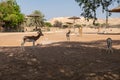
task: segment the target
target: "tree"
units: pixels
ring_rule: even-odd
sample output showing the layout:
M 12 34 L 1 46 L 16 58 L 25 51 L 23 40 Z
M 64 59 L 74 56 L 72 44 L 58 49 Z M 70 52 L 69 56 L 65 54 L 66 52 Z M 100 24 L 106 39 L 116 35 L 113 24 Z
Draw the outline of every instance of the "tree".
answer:
M 29 25 L 32 26 L 36 26 L 36 30 L 38 26 L 41 27 L 45 26 L 44 25 L 44 19 L 45 21 L 44 16 L 41 11 L 37 10 L 36 10 L 31 14 L 30 23 Z
M 108 8 L 111 4 L 116 3 L 114 2 L 120 3 L 120 0 L 74 0 L 80 5 L 78 6 L 82 7 L 83 12 L 80 14 L 85 17 L 86 20 L 87 18 L 88 22 L 90 18 L 93 18 L 93 24 L 95 24 L 95 22 L 97 19 L 96 14 L 96 10 L 100 7 L 102 6 L 102 10 L 103 14 L 104 12 L 108 12 Z M 106 17 L 109 17 L 107 15 L 109 14 L 106 13 Z
M 53 26 L 58 27 L 62 27 L 62 22 L 61 22 L 57 20 L 56 20 L 53 25 Z
M 16 28 L 23 22 L 24 18 L 23 14 L 20 12 L 20 9 L 19 4 L 18 6 L 15 0 L 5 0 L 1 2 L 0 5 L 0 21 L 1 21 L 5 22 L 4 27 L 9 30 L 11 29 L 15 29 Z

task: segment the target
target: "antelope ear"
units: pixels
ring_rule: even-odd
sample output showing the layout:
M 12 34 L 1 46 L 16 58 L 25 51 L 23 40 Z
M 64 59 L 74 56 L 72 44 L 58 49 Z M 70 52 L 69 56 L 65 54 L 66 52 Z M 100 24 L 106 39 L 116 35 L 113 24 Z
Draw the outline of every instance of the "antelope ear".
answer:
M 42 33 L 41 29 L 39 27 L 38 32 L 38 33 Z

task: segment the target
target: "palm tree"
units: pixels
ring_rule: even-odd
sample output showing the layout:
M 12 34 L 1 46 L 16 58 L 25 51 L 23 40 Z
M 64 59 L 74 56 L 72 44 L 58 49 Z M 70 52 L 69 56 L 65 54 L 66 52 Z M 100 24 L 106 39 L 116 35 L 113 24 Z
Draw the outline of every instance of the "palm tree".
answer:
M 32 26 L 30 25 L 35 26 L 36 26 L 35 29 L 36 31 L 37 29 L 37 27 L 43 27 L 44 25 L 44 19 L 45 21 L 44 16 L 40 11 L 36 10 L 30 15 L 27 16 L 32 18 L 30 18 L 30 22 L 29 25 Z

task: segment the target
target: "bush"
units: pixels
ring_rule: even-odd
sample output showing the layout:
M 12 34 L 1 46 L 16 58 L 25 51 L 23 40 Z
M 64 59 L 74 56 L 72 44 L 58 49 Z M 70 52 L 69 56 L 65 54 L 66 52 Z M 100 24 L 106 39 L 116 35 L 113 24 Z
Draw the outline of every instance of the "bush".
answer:
M 52 24 L 48 22 L 45 22 L 44 25 L 48 27 L 52 27 Z
M 76 24 L 75 27 L 80 28 L 78 27 L 83 27 L 79 24 Z
M 94 26 L 100 26 L 100 23 L 95 23 Z
M 63 28 L 68 28 L 68 25 L 63 25 Z
M 56 20 L 54 24 L 55 27 L 62 27 L 62 22 Z

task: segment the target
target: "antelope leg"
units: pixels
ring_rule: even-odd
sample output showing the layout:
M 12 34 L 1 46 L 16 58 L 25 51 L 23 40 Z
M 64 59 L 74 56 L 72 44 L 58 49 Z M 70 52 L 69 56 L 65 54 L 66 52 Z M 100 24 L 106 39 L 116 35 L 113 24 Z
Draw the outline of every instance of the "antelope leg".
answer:
M 35 46 L 35 41 L 33 41 L 33 46 Z

